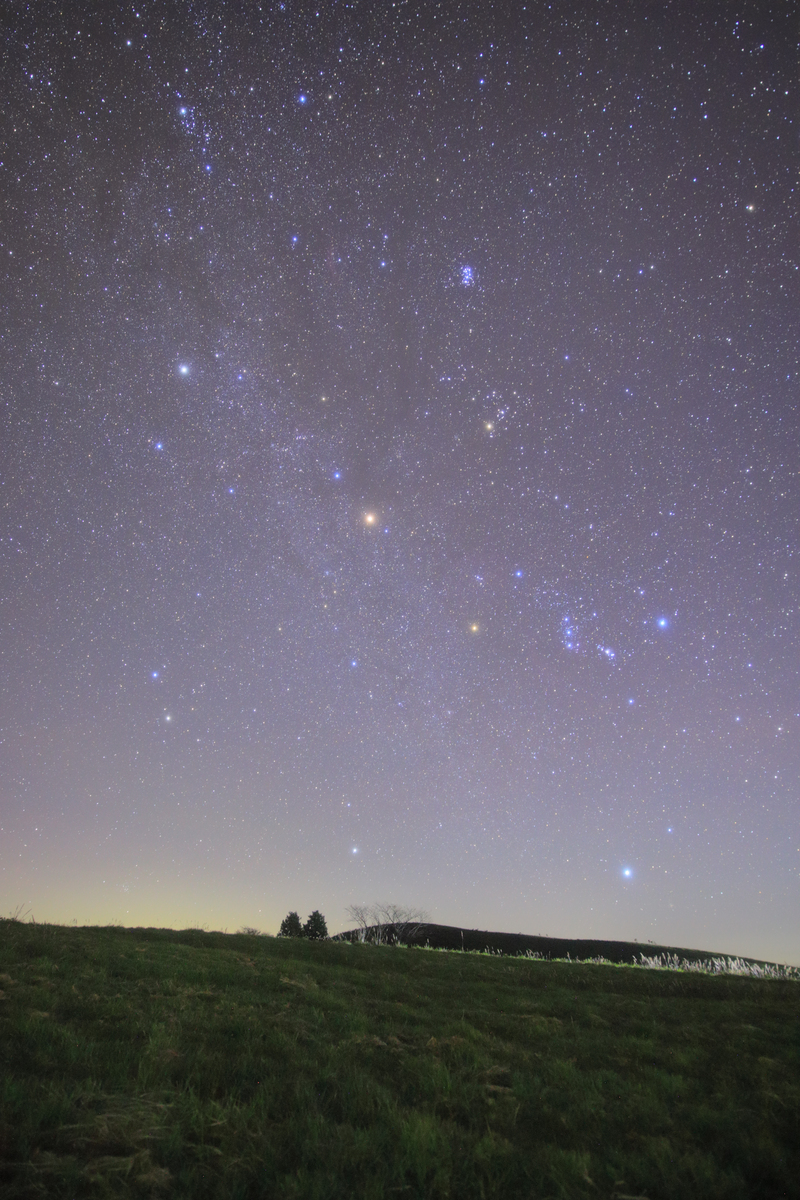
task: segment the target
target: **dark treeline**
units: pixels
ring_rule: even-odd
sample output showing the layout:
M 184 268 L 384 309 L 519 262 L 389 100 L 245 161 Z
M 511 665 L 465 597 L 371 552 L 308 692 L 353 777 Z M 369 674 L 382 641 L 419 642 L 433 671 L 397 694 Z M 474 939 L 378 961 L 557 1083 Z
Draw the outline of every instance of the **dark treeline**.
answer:
M 646 958 L 675 957 L 690 962 L 730 958 L 734 956 L 708 951 L 664 946 L 651 943 L 611 941 L 590 939 L 565 939 L 531 935 L 484 931 L 427 923 L 420 923 L 401 937 L 394 937 L 391 927 L 381 927 L 380 938 L 383 942 L 401 941 L 406 945 L 427 946 L 437 949 L 489 952 L 515 956 L 530 954 L 540 956 L 545 959 L 561 959 L 588 960 L 601 958 L 612 963 L 629 964 L 640 962 L 643 954 Z M 360 941 L 376 941 L 372 929 L 365 930 L 349 930 L 335 936 L 337 940 Z M 736 956 L 742 962 L 760 965 L 768 965 L 759 960 Z

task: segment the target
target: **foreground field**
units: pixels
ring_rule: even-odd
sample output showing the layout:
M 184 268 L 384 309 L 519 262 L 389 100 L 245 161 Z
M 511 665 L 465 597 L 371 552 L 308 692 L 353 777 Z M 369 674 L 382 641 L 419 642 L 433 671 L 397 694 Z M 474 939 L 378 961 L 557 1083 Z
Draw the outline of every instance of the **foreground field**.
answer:
M 2 921 L 0 925 L 0 1187 L 3 1197 L 77 1197 L 296 1198 L 300 1200 L 527 1197 L 767 1198 L 800 1196 L 800 984 L 790 981 L 716 977 L 608 966 L 588 966 L 341 943 L 319 943 L 192 931 L 61 928 Z

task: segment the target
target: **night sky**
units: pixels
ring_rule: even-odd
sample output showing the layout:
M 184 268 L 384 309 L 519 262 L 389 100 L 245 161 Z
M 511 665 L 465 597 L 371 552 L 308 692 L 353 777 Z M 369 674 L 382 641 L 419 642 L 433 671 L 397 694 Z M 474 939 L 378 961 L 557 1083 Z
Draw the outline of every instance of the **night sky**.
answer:
M 348 904 L 386 900 L 422 908 L 438 923 L 537 934 L 646 940 L 800 963 L 800 663 L 798 331 L 797 22 L 793 4 L 451 2 L 9 4 L 3 10 L 0 200 L 0 909 L 64 923 L 276 928 L 287 911 L 321 909 L 332 932 L 345 926 Z

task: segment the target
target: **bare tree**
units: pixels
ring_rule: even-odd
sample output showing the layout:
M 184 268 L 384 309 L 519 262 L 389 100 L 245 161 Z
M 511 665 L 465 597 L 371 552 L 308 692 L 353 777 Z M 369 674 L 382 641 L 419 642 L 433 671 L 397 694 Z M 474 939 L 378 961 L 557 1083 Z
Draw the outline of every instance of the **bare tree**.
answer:
M 421 925 L 427 921 L 427 913 L 421 910 L 395 904 L 387 903 L 376 907 L 380 912 L 380 923 L 388 938 L 393 942 L 404 942 L 417 933 Z
M 369 905 L 363 904 L 351 905 L 347 910 L 348 918 L 357 925 L 357 937 L 360 942 L 370 941 L 376 944 L 385 944 L 403 942 L 417 933 L 421 925 L 427 921 L 427 914 L 420 910 L 392 903 L 376 903 Z
M 367 935 L 371 922 L 371 907 L 364 904 L 355 904 L 349 906 L 346 911 L 349 920 L 357 926 L 357 937 L 359 942 L 363 942 L 367 941 Z

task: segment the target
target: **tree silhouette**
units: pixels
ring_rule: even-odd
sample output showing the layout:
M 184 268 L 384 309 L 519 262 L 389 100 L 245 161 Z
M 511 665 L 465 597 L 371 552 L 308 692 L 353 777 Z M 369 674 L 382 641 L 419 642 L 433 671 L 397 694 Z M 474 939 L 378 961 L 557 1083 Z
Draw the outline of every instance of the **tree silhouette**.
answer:
M 309 916 L 302 930 L 302 935 L 310 939 L 317 940 L 327 939 L 328 935 L 327 925 L 324 917 L 318 910 L 314 910 Z
M 283 920 L 281 924 L 278 937 L 300 937 L 304 936 L 304 931 L 297 912 L 291 911 Z
M 350 905 L 347 910 L 348 916 L 358 927 L 356 935 L 359 942 L 367 941 L 378 944 L 403 942 L 414 937 L 428 918 L 424 911 L 392 903 L 376 903 L 371 905 L 365 904 Z

